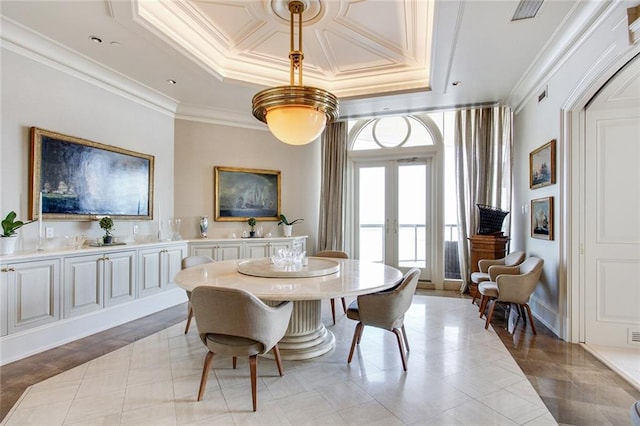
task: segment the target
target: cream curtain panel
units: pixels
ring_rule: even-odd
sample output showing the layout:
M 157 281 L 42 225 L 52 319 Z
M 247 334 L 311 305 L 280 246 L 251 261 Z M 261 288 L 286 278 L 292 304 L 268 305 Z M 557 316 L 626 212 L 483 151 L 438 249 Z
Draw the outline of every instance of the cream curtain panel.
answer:
M 485 204 L 511 212 L 512 134 L 512 111 L 506 107 L 485 108 L 461 110 L 456 112 L 454 137 L 458 210 L 458 239 L 461 276 L 463 280 L 460 292 L 466 292 L 470 279 L 470 247 L 468 238 L 476 232 L 479 219 L 476 204 Z M 510 227 L 510 214 L 505 220 L 507 235 Z
M 344 223 L 343 216 L 347 147 L 347 122 L 335 122 L 328 124 L 320 139 L 322 144 L 321 153 L 322 160 L 321 179 L 320 206 L 317 250 L 343 250 L 344 240 Z

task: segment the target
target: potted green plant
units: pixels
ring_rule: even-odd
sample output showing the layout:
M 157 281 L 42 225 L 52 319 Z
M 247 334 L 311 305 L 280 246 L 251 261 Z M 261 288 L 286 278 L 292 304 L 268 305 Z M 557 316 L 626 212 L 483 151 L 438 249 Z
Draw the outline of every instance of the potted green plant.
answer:
M 247 222 L 250 227 L 250 237 L 254 237 L 255 235 L 255 227 L 257 223 L 256 219 L 254 217 L 250 217 L 247 221 Z
M 111 233 L 114 227 L 114 225 L 113 221 L 109 216 L 105 216 L 100 219 L 99 224 L 100 228 L 104 230 L 105 231 L 105 235 L 103 237 L 103 243 L 106 244 L 111 244 L 113 240 L 113 237 Z
M 13 254 L 17 238 L 16 231 L 25 225 L 33 221 L 25 222 L 16 219 L 17 215 L 15 211 L 11 211 L 1 222 L 2 228 L 2 235 L 0 235 L 0 254 Z
M 280 220 L 277 225 L 283 225 L 283 236 L 286 237 L 291 237 L 293 224 L 303 221 L 303 219 L 297 219 L 289 221 L 284 214 L 279 215 Z

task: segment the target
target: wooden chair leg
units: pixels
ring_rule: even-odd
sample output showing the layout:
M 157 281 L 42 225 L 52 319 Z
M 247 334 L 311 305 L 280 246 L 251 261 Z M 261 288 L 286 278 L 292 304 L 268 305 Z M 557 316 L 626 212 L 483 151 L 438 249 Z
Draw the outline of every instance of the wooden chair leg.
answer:
M 348 358 L 348 362 L 349 364 L 352 360 L 352 359 L 356 344 L 359 343 L 360 336 L 362 332 L 362 330 L 364 326 L 361 322 L 358 322 L 355 329 L 352 341 L 351 347 Z
M 403 346 L 403 337 L 401 336 L 402 332 L 397 328 L 394 328 L 392 331 L 396 336 L 399 348 L 402 361 L 402 363 L 404 371 L 407 371 L 406 359 L 405 352 Z
M 283 376 L 283 369 L 280 354 L 280 352 L 277 344 L 273 347 L 273 351 L 275 359 L 279 373 L 280 376 Z
M 232 363 L 233 369 L 236 369 L 237 365 L 237 357 L 234 356 L 232 359 Z
M 409 344 L 406 331 L 404 324 L 403 324 L 401 328 L 402 333 L 404 340 L 406 351 L 409 352 L 410 350 Z
M 198 401 L 202 400 L 206 387 L 208 376 L 213 358 L 214 354 L 213 352 L 209 351 L 206 355 L 203 368 L 200 385 L 197 399 Z
M 344 297 L 341 298 L 341 299 L 343 310 L 346 315 L 347 312 L 347 308 L 346 301 Z
M 185 329 L 184 334 L 187 334 L 189 330 L 191 321 L 193 316 L 193 309 L 191 303 L 189 303 L 188 308 L 188 312 L 187 321 Z
M 255 412 L 257 409 L 257 355 L 251 355 L 249 361 L 250 367 L 251 383 L 252 393 L 253 411 Z
M 531 311 L 529 305 L 525 303 L 525 304 L 522 305 L 527 312 L 529 319 L 529 321 L 531 325 L 532 331 L 534 335 L 537 335 L 536 329 L 534 323 Z
M 333 322 L 334 326 L 336 323 L 335 306 L 335 301 L 334 299 L 330 299 L 331 310 L 332 314 Z
M 482 295 L 480 304 L 479 309 L 479 318 L 482 318 L 486 309 L 486 306 L 488 302 L 489 298 L 488 296 Z
M 495 306 L 497 303 L 497 299 L 493 299 L 490 303 L 489 311 L 487 317 L 485 324 L 485 329 L 488 329 L 489 324 L 491 321 L 493 314 Z

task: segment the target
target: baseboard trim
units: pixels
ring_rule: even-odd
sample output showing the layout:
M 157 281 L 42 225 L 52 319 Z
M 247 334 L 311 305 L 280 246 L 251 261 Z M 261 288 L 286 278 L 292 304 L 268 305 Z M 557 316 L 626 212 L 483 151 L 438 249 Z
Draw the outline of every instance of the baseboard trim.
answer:
M 88 336 L 188 301 L 184 290 L 176 288 L 158 294 L 76 317 L 61 320 L 0 338 L 0 366 Z

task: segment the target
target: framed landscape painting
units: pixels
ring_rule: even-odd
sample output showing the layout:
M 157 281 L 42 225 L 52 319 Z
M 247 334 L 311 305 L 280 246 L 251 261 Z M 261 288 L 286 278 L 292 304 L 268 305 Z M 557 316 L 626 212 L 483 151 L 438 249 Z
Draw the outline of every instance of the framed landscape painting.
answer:
M 41 212 L 44 219 L 55 220 L 93 220 L 101 216 L 111 216 L 118 219 L 150 220 L 153 216 L 154 156 L 140 153 L 38 128 L 31 127 L 31 147 L 30 170 L 31 188 L 29 193 L 30 209 L 30 219 L 37 219 Z
M 530 153 L 530 188 L 532 189 L 554 184 L 556 181 L 556 140 L 554 139 Z
M 281 172 L 272 170 L 252 169 L 215 166 L 214 170 L 215 206 L 215 221 L 245 221 L 251 217 L 263 221 L 274 221 L 279 220 L 281 205 L 280 199 L 281 189 Z
M 531 201 L 531 236 L 534 238 L 549 240 L 553 240 L 553 197 L 544 197 L 546 198 L 535 199 Z

